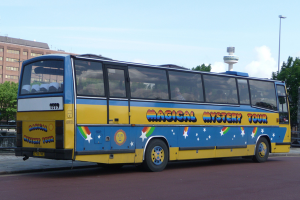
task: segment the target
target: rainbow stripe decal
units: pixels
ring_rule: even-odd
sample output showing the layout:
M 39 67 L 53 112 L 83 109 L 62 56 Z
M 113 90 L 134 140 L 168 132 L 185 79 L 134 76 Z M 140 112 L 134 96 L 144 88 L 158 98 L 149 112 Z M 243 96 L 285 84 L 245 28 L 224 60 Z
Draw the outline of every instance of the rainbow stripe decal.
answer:
M 221 130 L 220 134 L 222 135 L 220 136 L 224 135 L 229 131 L 230 127 L 223 127 Z
M 257 127 L 254 127 L 251 135 L 253 139 L 255 136 L 256 136 L 258 128 L 257 130 Z
M 144 127 L 142 130 L 142 132 L 144 132 L 146 136 L 147 137 L 148 137 L 152 134 L 155 129 L 155 127 Z
M 88 127 L 83 126 L 79 126 L 78 128 L 83 138 L 89 142 L 90 144 L 90 140 L 94 139 L 91 137 L 91 133 Z
M 143 143 L 146 138 L 147 140 L 147 136 L 148 137 L 152 134 L 155 129 L 155 127 L 144 127 L 141 132 L 141 136 L 140 137 L 142 140 Z

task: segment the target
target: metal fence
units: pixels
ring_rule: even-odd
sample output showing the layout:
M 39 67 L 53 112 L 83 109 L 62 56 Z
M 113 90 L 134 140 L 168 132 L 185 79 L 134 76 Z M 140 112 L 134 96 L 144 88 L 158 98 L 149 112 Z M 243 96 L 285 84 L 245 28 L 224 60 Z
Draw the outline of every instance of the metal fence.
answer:
M 15 149 L 16 147 L 16 125 L 0 125 L 0 150 L 3 149 Z

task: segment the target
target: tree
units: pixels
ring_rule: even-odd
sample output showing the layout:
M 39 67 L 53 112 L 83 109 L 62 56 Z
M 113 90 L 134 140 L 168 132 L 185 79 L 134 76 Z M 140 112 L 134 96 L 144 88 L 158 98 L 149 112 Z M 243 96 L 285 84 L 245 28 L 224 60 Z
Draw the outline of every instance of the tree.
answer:
M 287 91 L 291 99 L 290 106 L 291 124 L 297 124 L 297 120 L 298 100 L 298 89 L 300 85 L 300 59 L 296 57 L 294 61 L 292 57 L 289 57 L 286 63 L 284 61 L 281 69 L 279 73 L 277 72 L 273 72 L 272 75 L 272 79 L 284 81 L 286 83 Z
M 204 64 L 200 65 L 202 66 L 198 65 L 198 66 L 194 68 L 193 66 L 192 70 L 201 71 L 205 71 L 210 72 L 211 70 L 211 64 L 207 65 L 207 66 Z
M 7 81 L 1 84 L 0 85 L 0 120 L 6 120 L 8 123 L 8 120 L 14 120 L 16 119 L 17 105 L 17 100 L 18 84 L 13 82 L 12 82 Z

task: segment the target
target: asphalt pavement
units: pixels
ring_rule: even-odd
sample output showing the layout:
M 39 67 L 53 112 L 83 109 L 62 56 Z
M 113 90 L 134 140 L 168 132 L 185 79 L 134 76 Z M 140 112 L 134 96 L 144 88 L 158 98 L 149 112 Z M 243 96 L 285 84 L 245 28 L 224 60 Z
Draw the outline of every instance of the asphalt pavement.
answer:
M 0 175 L 9 174 L 23 173 L 48 171 L 63 170 L 78 169 L 83 168 L 98 167 L 96 163 L 65 160 L 55 160 L 39 158 L 34 158 L 30 157 L 27 161 L 23 161 L 23 157 L 18 157 L 14 155 L 14 152 L 0 152 Z M 290 153 L 272 153 L 269 155 L 270 157 L 283 156 L 300 156 L 300 148 L 291 148 Z

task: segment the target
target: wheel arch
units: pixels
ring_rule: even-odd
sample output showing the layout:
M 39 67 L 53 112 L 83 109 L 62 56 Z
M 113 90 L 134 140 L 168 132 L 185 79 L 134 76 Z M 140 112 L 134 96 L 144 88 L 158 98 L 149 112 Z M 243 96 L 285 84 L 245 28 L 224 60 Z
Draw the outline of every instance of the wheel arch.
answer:
M 269 144 L 268 143 L 269 147 L 269 153 L 273 153 L 271 151 L 271 142 L 270 137 L 266 134 L 261 134 L 263 135 L 259 135 L 257 139 L 255 144 L 255 148 L 253 149 L 256 149 L 257 144 L 260 138 L 266 138 L 266 140 L 267 140 Z
M 143 162 L 145 159 L 145 152 L 150 141 L 154 139 L 160 139 L 167 145 L 169 152 L 170 152 L 170 148 L 169 143 L 166 138 L 167 137 L 165 137 L 161 135 L 156 135 L 158 136 L 151 136 L 147 141 L 144 148 L 143 153 Z M 170 153 L 169 154 L 168 160 L 170 160 Z

